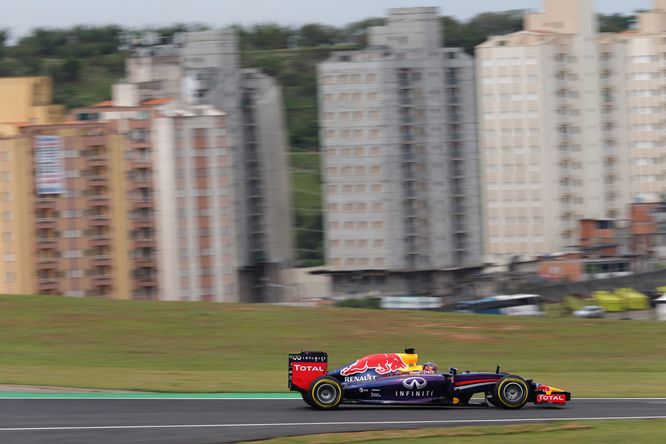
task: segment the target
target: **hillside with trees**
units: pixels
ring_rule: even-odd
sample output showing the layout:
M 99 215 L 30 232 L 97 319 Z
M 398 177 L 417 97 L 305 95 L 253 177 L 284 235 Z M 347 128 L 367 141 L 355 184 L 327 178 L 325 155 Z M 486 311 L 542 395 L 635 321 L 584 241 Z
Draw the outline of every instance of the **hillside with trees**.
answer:
M 283 88 L 290 147 L 293 153 L 315 153 L 307 156 L 295 155 L 291 156 L 298 256 L 303 265 L 315 265 L 321 262 L 323 255 L 319 165 L 317 154 L 319 147 L 316 66 L 335 50 L 363 48 L 366 44 L 366 30 L 370 26 L 383 24 L 383 18 L 369 18 L 341 27 L 336 27 L 314 23 L 293 27 L 270 23 L 247 26 L 235 26 L 240 36 L 242 65 L 249 67 L 256 67 L 276 78 Z M 28 35 L 20 37 L 14 44 L 8 44 L 11 36 L 8 30 L 0 29 L 0 76 L 48 75 L 54 79 L 55 102 L 71 108 L 85 106 L 110 98 L 111 85 L 123 77 L 127 54 L 121 50 L 120 34 L 131 30 L 115 25 L 103 26 L 78 26 L 66 29 L 36 28 Z M 522 29 L 522 10 L 480 13 L 465 22 L 448 16 L 441 17 L 445 35 L 443 45 L 463 48 L 471 55 L 475 47 L 491 35 L 501 35 Z M 630 28 L 636 19 L 633 15 L 600 15 L 600 31 L 617 32 Z M 166 36 L 182 31 L 207 29 L 204 24 L 189 25 L 179 24 L 150 30 Z

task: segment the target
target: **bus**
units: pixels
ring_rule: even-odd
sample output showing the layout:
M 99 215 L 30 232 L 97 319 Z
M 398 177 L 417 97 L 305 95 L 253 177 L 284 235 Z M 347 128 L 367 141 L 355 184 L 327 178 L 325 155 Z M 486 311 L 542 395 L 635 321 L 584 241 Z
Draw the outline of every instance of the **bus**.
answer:
M 543 314 L 541 307 L 541 296 L 533 294 L 516 294 L 512 295 L 500 295 L 487 297 L 475 300 L 463 301 L 457 305 L 456 311 L 467 313 L 494 314 L 499 314 L 521 316 L 539 316 Z

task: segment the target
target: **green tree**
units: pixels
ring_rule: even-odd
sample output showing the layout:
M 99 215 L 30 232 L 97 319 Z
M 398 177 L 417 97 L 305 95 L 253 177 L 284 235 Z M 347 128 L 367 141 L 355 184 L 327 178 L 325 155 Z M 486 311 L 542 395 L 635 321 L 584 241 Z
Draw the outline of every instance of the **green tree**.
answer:
M 380 26 L 384 25 L 384 18 L 369 18 L 360 21 L 354 22 L 344 27 L 340 31 L 340 35 L 342 42 L 346 43 L 355 44 L 364 47 L 367 45 L 367 31 L 370 26 Z
M 292 28 L 283 26 L 273 23 L 257 24 L 249 28 L 240 28 L 241 34 L 241 39 L 242 47 L 246 49 L 264 50 L 281 49 L 288 48 L 296 34 Z
M 599 28 L 600 32 L 621 32 L 631 28 L 634 24 L 636 20 L 636 15 L 626 15 L 615 13 L 616 14 L 609 15 L 599 14 Z
M 0 59 L 2 59 L 5 55 L 5 47 L 7 42 L 9 38 L 9 30 L 5 28 L 0 28 Z
M 62 68 L 64 81 L 69 82 L 75 82 L 80 80 L 80 76 L 82 68 L 82 63 L 78 58 L 69 57 L 64 63 Z
M 299 46 L 313 47 L 325 45 L 331 45 L 337 43 L 339 35 L 339 30 L 335 27 L 316 24 L 306 24 L 299 29 Z

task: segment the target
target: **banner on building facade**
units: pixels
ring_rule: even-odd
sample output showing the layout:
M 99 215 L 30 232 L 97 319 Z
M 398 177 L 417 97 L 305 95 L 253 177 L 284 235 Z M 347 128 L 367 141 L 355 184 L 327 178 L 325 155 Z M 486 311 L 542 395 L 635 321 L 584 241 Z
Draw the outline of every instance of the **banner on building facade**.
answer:
M 65 192 L 65 175 L 63 157 L 63 138 L 59 136 L 35 136 L 35 162 L 36 192 L 38 195 L 51 194 L 61 194 Z

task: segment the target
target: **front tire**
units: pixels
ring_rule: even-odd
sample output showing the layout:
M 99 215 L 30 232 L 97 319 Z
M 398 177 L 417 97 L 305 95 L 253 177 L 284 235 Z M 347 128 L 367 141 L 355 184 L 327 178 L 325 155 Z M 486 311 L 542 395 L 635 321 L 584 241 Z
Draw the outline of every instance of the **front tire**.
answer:
M 526 381 L 522 377 L 511 375 L 507 375 L 498 381 L 493 391 L 492 398 L 492 403 L 500 407 L 507 409 L 519 409 L 523 407 L 528 400 L 529 392 L 529 387 Z
M 337 408 L 342 403 L 342 388 L 340 384 L 336 379 L 327 376 L 323 376 L 314 380 L 309 389 L 307 395 L 313 407 L 322 410 L 329 410 Z

